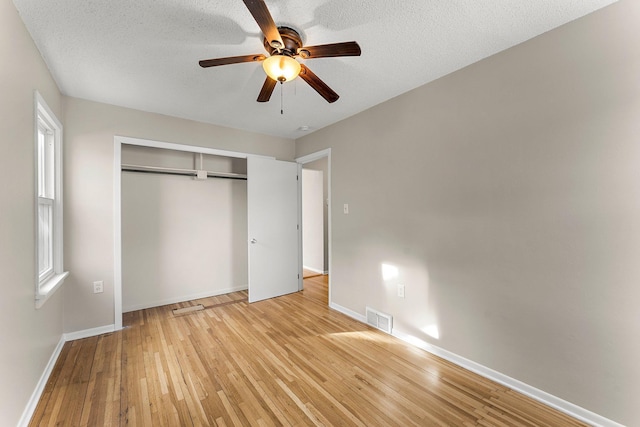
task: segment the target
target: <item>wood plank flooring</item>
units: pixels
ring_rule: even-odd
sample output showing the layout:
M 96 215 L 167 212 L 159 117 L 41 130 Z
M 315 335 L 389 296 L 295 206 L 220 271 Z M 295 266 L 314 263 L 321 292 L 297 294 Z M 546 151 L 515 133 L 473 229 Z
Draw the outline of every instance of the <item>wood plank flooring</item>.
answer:
M 318 272 L 306 269 L 303 268 L 303 279 L 306 279 L 318 276 L 322 276 L 322 273 L 318 273 Z
M 125 330 L 66 343 L 31 421 L 31 426 L 286 426 L 321 425 L 367 426 L 579 426 L 583 424 L 539 403 L 331 310 L 327 307 L 327 275 L 305 279 L 305 291 L 249 305 L 246 292 L 242 292 L 128 313 L 124 317 Z M 174 315 L 171 310 L 203 303 L 205 310 Z

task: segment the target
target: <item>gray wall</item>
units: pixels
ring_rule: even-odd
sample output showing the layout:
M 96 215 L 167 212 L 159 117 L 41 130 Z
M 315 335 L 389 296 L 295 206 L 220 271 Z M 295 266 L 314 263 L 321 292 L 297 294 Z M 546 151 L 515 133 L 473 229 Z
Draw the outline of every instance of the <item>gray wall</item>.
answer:
M 185 176 L 122 172 L 122 291 L 123 311 L 130 311 L 246 289 L 248 284 L 247 210 L 247 181 L 213 178 L 198 180 Z M 190 169 L 195 167 L 193 153 L 124 145 L 122 149 L 122 163 Z M 246 173 L 246 160 L 226 157 L 204 155 L 203 169 L 218 172 Z
M 62 336 L 62 304 L 63 290 L 59 289 L 39 310 L 35 309 L 35 283 L 37 275 L 35 256 L 35 217 L 34 102 L 34 90 L 38 90 L 59 120 L 63 121 L 62 97 L 11 1 L 1 0 L 0 5 L 0 132 L 0 250 L 0 286 L 2 293 L 0 300 L 0 340 L 2 347 L 0 351 L 0 425 L 9 426 L 16 425 L 46 365 Z
M 294 144 L 292 140 L 267 136 L 150 113 L 72 98 L 65 97 L 65 166 L 66 218 L 65 229 L 66 263 L 72 275 L 65 284 L 65 331 L 70 332 L 114 324 L 113 285 L 114 276 L 113 241 L 114 229 L 113 194 L 113 157 L 114 135 L 125 136 L 274 156 L 284 160 L 292 160 L 294 155 Z M 92 294 L 92 281 L 104 280 L 104 293 Z
M 637 404 L 640 393 L 640 261 L 640 55 L 640 2 L 622 1 L 296 141 L 298 157 L 332 146 L 332 302 L 363 314 L 367 305 L 392 314 L 395 328 L 619 422 L 640 426 Z M 382 279 L 381 264 L 397 266 L 399 276 L 386 281 Z M 406 285 L 406 299 L 395 296 L 398 283 Z M 349 203 L 350 215 L 341 213 L 343 203 Z

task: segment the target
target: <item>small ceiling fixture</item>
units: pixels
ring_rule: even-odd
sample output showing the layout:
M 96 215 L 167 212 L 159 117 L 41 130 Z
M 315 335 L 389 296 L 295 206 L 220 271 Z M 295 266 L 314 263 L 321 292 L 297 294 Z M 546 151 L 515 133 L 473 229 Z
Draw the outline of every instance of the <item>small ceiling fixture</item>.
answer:
M 281 83 L 293 80 L 300 74 L 301 66 L 299 62 L 292 57 L 282 54 L 277 54 L 269 57 L 264 60 L 262 65 L 265 72 L 270 78 Z

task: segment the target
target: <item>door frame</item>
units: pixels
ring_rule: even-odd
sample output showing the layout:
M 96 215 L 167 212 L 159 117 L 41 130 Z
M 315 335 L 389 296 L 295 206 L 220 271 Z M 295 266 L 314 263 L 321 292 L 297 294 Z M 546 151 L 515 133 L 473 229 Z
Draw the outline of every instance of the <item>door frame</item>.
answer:
M 296 158 L 295 161 L 300 164 L 301 169 L 306 164 L 323 158 L 327 158 L 327 172 L 328 216 L 327 220 L 328 228 L 328 240 L 327 244 L 328 256 L 328 270 L 329 274 L 328 287 L 328 305 L 332 306 L 332 215 L 331 170 L 331 148 L 327 148 L 307 155 Z M 299 196 L 298 209 L 299 222 L 302 226 L 302 198 Z M 299 268 L 302 272 L 303 253 L 302 255 L 302 243 L 300 240 L 299 244 Z M 302 174 L 300 173 L 300 178 L 299 191 L 301 191 L 301 186 Z M 302 230 L 300 230 L 300 239 L 302 238 Z
M 174 143 L 120 136 L 115 135 L 114 140 L 113 185 L 113 210 L 114 224 L 113 245 L 114 267 L 113 289 L 114 303 L 114 329 L 117 331 L 123 329 L 122 314 L 122 236 L 121 209 L 121 163 L 122 145 L 129 145 L 164 149 L 187 152 L 198 154 L 198 153 L 237 158 L 259 157 L 276 160 L 274 156 L 267 156 L 248 153 L 230 151 L 200 146 Z

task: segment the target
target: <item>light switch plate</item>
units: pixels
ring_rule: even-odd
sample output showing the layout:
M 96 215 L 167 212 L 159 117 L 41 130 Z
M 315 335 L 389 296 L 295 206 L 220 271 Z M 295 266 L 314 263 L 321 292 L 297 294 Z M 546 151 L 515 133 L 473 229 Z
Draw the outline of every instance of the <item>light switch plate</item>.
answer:
M 398 291 L 398 297 L 404 298 L 405 296 L 405 287 L 403 284 L 399 284 L 397 285 Z

